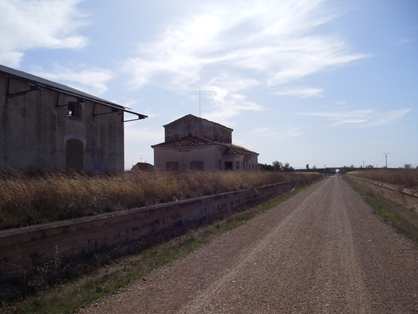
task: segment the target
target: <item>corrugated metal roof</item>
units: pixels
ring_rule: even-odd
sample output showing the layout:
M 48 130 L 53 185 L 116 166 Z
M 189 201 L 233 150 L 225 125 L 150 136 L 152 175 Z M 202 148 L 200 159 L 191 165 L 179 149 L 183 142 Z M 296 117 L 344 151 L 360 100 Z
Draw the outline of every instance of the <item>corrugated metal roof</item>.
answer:
M 147 118 L 147 116 L 128 110 L 124 107 L 115 103 L 106 100 L 73 88 L 66 85 L 51 81 L 28 73 L 5 66 L 0 64 L 0 71 L 16 79 L 25 81 L 31 84 L 62 92 L 63 93 L 79 97 L 98 103 L 119 109 L 124 111 L 130 113 L 137 115 L 140 119 Z

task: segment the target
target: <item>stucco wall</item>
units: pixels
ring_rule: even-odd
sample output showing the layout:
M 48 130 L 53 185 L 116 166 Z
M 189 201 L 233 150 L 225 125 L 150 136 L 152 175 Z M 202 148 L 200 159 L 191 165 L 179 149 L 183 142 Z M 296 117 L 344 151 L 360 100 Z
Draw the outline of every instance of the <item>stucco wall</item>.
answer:
M 81 118 L 68 115 L 67 106 L 68 102 L 76 102 L 78 98 L 41 87 L 39 91 L 32 91 L 20 96 L 11 98 L 6 101 L 8 77 L 0 73 L 0 170 L 12 169 L 26 171 L 51 168 L 67 169 L 67 141 L 72 139 L 82 144 L 82 156 L 83 170 L 93 172 L 102 170 L 111 171 L 124 171 L 124 137 L 122 116 L 115 113 L 98 116 L 92 119 L 94 104 L 89 101 L 81 104 L 82 110 Z M 29 90 L 29 85 L 11 78 L 9 93 L 14 93 Z M 95 104 L 95 113 L 111 112 L 111 108 L 101 105 Z
M 258 170 L 257 154 L 235 155 L 225 155 L 226 147 L 218 145 L 200 145 L 202 146 L 154 147 L 154 165 L 157 170 L 176 170 L 180 171 L 201 170 L 225 170 L 226 168 L 225 163 L 232 162 L 232 170 Z M 204 169 L 191 169 L 191 164 L 197 161 L 201 161 L 204 165 Z M 167 169 L 167 162 L 178 163 L 178 169 Z M 237 161 L 239 165 L 237 169 Z
M 170 141 L 193 134 L 207 139 L 220 142 L 231 143 L 232 141 L 232 130 L 227 128 L 223 126 L 207 120 L 196 117 L 192 115 L 188 115 L 165 126 L 165 140 L 166 142 Z
M 202 161 L 204 169 L 199 170 L 219 170 L 218 167 L 219 152 L 216 145 L 211 145 L 200 146 L 172 147 L 154 147 L 154 166 L 159 170 L 166 170 L 166 162 L 178 162 L 178 171 L 187 171 L 191 170 L 191 162 Z

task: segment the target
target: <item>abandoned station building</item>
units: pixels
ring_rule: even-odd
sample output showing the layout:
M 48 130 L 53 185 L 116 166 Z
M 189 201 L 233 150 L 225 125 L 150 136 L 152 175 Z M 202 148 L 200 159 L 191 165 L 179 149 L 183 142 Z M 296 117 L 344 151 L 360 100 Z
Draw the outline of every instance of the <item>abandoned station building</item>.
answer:
M 124 122 L 146 118 L 145 115 L 129 111 L 124 107 L 64 85 L 47 80 L 24 72 L 0 65 L 0 171 L 12 169 L 22 171 L 29 171 L 47 169 L 71 169 L 92 172 L 104 171 L 113 172 L 124 171 Z M 133 119 L 125 120 L 125 113 L 131 115 Z
M 194 170 L 254 170 L 258 169 L 258 154 L 241 147 L 236 146 L 232 144 L 232 129 L 217 123 L 189 114 L 164 126 L 165 130 L 165 142 L 151 146 L 154 150 L 154 165 L 156 169 L 161 170 L 187 171 Z

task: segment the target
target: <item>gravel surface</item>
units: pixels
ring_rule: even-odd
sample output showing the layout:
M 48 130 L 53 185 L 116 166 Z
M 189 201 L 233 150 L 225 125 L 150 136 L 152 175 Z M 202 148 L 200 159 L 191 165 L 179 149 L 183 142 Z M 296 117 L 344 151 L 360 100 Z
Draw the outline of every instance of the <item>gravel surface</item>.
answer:
M 324 313 L 418 313 L 418 246 L 397 233 L 373 214 L 373 210 L 339 177 L 331 177 L 320 182 L 267 213 L 259 216 L 242 226 L 220 237 L 196 251 L 166 267 L 155 271 L 132 285 L 122 292 L 105 298 L 78 313 Z

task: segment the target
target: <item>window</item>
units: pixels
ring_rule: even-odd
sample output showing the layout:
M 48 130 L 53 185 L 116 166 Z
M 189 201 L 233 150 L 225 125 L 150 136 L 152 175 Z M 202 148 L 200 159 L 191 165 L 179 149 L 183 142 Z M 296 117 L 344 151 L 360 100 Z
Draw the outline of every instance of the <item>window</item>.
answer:
M 82 104 L 73 102 L 70 102 L 67 107 L 67 116 L 72 117 L 82 118 Z
M 190 169 L 193 170 L 204 170 L 204 162 L 202 161 L 191 161 L 190 164 Z
M 240 161 L 236 161 L 236 169 L 240 169 Z
M 167 162 L 166 163 L 166 170 L 171 171 L 178 171 L 179 169 L 179 163 L 177 162 L 173 162 L 169 161 Z
M 225 162 L 225 170 L 233 170 L 233 162 Z

